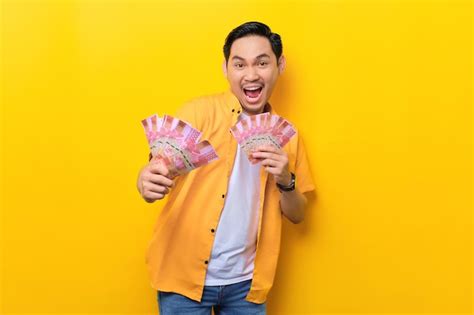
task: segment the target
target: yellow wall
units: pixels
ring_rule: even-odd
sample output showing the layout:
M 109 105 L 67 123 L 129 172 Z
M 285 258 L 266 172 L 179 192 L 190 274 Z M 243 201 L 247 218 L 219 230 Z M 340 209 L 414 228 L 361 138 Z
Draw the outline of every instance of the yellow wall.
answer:
M 134 0 L 20 1 L 11 0 L 2 2 L 2 107 L 1 118 L 2 204 L 1 247 L 3 256 L 0 313 L 157 313 L 155 293 L 149 285 L 143 257 L 161 204 L 146 204 L 134 188 L 138 169 L 147 161 L 148 148 L 140 120 L 154 113 L 171 113 L 187 99 L 228 88 L 221 70 L 223 39 L 232 28 L 248 20 L 262 20 L 282 35 L 287 64 L 272 100 L 279 112 L 300 128 L 307 145 L 318 193 L 302 225 L 293 225 L 285 220 L 279 268 L 268 302 L 268 314 L 325 313 L 472 313 L 472 110 L 472 10 L 470 1 L 335 1 L 203 1 L 138 1 Z

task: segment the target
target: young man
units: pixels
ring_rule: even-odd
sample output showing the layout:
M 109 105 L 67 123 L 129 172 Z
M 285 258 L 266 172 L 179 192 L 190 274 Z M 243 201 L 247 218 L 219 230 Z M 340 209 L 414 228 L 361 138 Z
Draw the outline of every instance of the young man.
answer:
M 208 139 L 220 158 L 173 180 L 167 177 L 169 171 L 160 164 L 150 163 L 142 168 L 138 176 L 137 187 L 143 198 L 148 202 L 159 200 L 168 194 L 168 199 L 155 225 L 152 239 L 149 244 L 146 257 L 152 287 L 157 290 L 160 314 L 210 314 L 213 307 L 216 314 L 266 314 L 266 299 L 273 282 L 279 253 L 282 214 L 295 224 L 302 221 L 307 198 L 302 194 L 314 189 L 304 147 L 298 132 L 281 150 L 270 146 L 263 146 L 251 156 L 259 163 L 251 164 L 230 132 L 230 127 L 243 117 L 267 112 L 277 114 L 268 101 L 277 80 L 285 66 L 280 35 L 271 32 L 268 26 L 259 22 L 248 22 L 232 30 L 225 40 L 223 70 L 231 89 L 222 93 L 197 98 L 185 104 L 175 116 L 186 121 L 202 132 L 202 139 Z

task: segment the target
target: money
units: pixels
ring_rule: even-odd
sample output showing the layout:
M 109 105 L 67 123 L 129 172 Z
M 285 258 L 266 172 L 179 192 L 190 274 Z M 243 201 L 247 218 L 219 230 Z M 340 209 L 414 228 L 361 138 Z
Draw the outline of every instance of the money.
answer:
M 201 136 L 201 132 L 182 120 L 166 115 L 161 118 L 155 114 L 142 120 L 141 122 L 145 132 L 153 159 L 157 162 L 162 163 L 168 168 L 170 178 L 187 173 L 194 169 L 207 164 L 212 161 L 218 158 L 217 154 L 211 144 L 206 140 L 199 142 Z
M 255 162 L 251 157 L 251 153 L 258 147 L 262 145 L 271 145 L 277 148 L 281 148 L 297 133 L 292 125 L 292 124 L 285 119 L 277 115 L 273 115 L 269 113 L 261 113 L 263 114 L 253 115 L 239 120 L 230 130 L 232 134 L 239 144 L 241 148 L 247 155 L 250 161 Z

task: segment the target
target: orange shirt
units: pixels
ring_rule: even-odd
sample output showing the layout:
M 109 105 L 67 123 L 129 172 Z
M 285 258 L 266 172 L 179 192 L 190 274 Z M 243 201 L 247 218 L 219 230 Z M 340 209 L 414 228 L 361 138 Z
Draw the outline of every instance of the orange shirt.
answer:
M 215 234 L 223 206 L 238 144 L 229 130 L 235 124 L 242 109 L 239 101 L 230 90 L 218 94 L 199 97 L 184 104 L 175 116 L 189 123 L 202 132 L 201 140 L 209 140 L 220 158 L 175 179 L 175 186 L 168 195 L 164 206 L 154 226 L 152 238 L 147 248 L 146 263 L 150 278 L 150 284 L 156 290 L 179 293 L 191 299 L 201 302 L 208 262 L 210 258 Z M 247 301 L 260 304 L 265 302 L 273 283 L 280 247 L 282 213 L 279 205 L 280 193 L 272 176 L 261 167 L 260 183 L 259 219 L 253 277 L 251 287 L 246 297 Z M 303 143 L 298 133 L 282 148 L 288 153 L 290 171 L 296 174 L 296 187 L 303 193 L 314 189 L 313 183 Z M 268 105 L 266 111 L 276 114 L 273 108 Z

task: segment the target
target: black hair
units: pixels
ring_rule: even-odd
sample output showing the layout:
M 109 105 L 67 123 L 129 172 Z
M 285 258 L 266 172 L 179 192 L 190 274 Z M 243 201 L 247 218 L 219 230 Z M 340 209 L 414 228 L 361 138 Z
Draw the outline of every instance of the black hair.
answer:
M 238 39 L 246 36 L 255 35 L 266 37 L 269 41 L 278 63 L 279 59 L 282 54 L 283 47 L 280 35 L 276 33 L 271 32 L 271 30 L 266 24 L 255 21 L 247 22 L 235 28 L 227 35 L 223 49 L 225 59 L 227 64 L 233 42 Z

